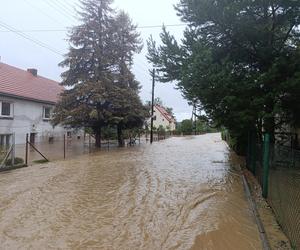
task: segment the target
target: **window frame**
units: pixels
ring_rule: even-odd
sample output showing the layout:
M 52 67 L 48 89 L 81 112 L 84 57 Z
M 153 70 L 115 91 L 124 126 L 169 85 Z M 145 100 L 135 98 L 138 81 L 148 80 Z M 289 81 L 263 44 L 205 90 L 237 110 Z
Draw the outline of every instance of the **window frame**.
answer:
M 2 100 L 0 100 L 0 118 L 8 118 L 12 119 L 14 116 L 14 107 L 13 102 Z M 8 103 L 10 106 L 10 115 L 2 115 L 2 104 L 4 103 Z
M 48 106 L 43 106 L 43 119 L 44 121 L 48 121 L 51 120 L 52 112 L 51 114 L 52 107 Z M 46 111 L 45 113 L 46 109 L 49 109 L 49 118 L 44 116 L 47 114 L 46 113 Z

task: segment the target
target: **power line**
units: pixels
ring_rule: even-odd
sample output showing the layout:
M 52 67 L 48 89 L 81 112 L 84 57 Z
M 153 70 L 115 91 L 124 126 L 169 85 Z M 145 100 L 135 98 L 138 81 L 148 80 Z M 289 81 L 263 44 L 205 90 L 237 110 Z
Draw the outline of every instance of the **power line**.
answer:
M 51 47 L 45 43 L 42 42 L 27 35 L 18 30 L 17 30 L 11 26 L 7 25 L 7 24 L 0 20 L 0 26 L 26 39 L 42 47 L 51 51 L 56 54 L 63 56 L 63 53 L 58 51 L 57 49 Z M 149 70 L 144 69 L 149 67 L 142 61 L 137 58 L 135 60 L 142 64 L 133 63 L 135 68 L 136 69 L 145 76 L 147 75 L 145 72 Z M 142 66 L 143 63 L 146 67 Z
M 135 57 L 135 61 L 136 61 L 142 64 L 142 66 L 141 64 L 142 68 L 145 68 L 143 69 L 148 71 L 150 66 L 151 65 L 146 64 L 145 62 L 141 60 L 137 57 Z
M 53 0 L 57 2 L 62 6 L 65 6 L 63 7 L 71 13 L 74 13 L 72 12 L 76 11 L 74 7 L 73 6 L 69 6 L 69 4 L 64 1 L 58 0 Z
M 67 18 L 73 22 L 74 20 L 72 20 L 69 16 L 71 15 L 66 12 L 61 10 L 63 9 L 61 9 L 61 8 L 57 6 L 58 5 L 53 2 L 49 2 L 48 0 L 45 0 L 44 3 L 45 3 L 52 8 L 58 12 L 63 16 Z M 71 16 L 74 19 L 75 19 L 75 18 Z
M 17 30 L 20 32 L 32 33 L 37 32 L 64 32 L 69 31 L 66 29 L 33 29 L 29 30 Z M 160 28 L 163 26 L 159 25 L 155 25 L 151 26 L 137 26 L 137 29 L 147 29 L 156 28 Z M 166 27 L 174 27 L 187 26 L 184 24 L 171 24 L 167 25 L 163 25 Z M 1 30 L 0 32 L 11 32 L 9 31 Z
M 149 68 L 149 66 L 147 66 L 149 65 L 145 66 L 144 67 L 145 63 L 143 63 L 143 61 L 135 59 L 133 63 L 134 65 L 138 65 L 142 70 L 147 72 Z
M 54 48 L 53 48 L 46 44 L 25 34 L 17 30 L 11 26 L 7 25 L 7 24 L 0 20 L 0 26 L 1 26 L 6 29 L 28 40 L 34 43 L 39 46 L 49 50 L 50 51 L 56 54 L 63 56 L 63 53 L 60 52 Z
M 134 66 L 133 71 L 135 71 L 140 74 L 135 74 L 136 78 L 138 75 L 145 77 L 145 78 L 149 78 L 149 74 L 148 76 L 145 71 L 140 69 L 141 68 L 136 67 L 138 66 L 136 64 L 135 67 Z
M 58 21 L 54 18 L 47 14 L 49 13 L 46 12 L 42 9 L 38 7 L 33 4 L 28 0 L 24 0 L 25 2 L 26 3 L 31 7 L 35 9 L 40 13 L 42 13 L 50 19 L 55 22 L 59 24 L 59 25 L 63 25 L 62 23 Z M 10 32 L 8 31 L 0 31 L 3 32 Z
M 40 41 L 20 32 L 11 26 L 7 25 L 7 24 L 0 20 L 0 26 L 16 34 L 29 41 L 34 43 L 39 46 L 49 50 L 50 51 L 61 56 L 64 56 L 64 54 L 56 49 L 51 47 L 48 45 Z M 143 75 L 145 78 L 146 76 L 148 77 L 144 68 L 139 64 L 135 63 L 134 66 L 135 69 L 139 71 L 139 73 Z
M 63 2 L 61 2 L 58 0 L 52 0 L 52 3 L 56 6 L 62 11 L 75 20 L 78 20 L 75 17 L 74 8 L 73 10 L 68 8 L 71 8 Z
M 137 26 L 137 28 L 141 29 L 156 28 L 162 28 L 162 25 L 149 25 L 147 26 Z M 167 27 L 175 27 L 186 26 L 186 24 L 168 24 L 163 26 Z

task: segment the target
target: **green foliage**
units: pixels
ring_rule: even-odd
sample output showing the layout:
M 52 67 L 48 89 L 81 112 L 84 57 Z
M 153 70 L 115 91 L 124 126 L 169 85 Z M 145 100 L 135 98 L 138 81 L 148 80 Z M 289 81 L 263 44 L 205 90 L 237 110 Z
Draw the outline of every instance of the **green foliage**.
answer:
M 189 135 L 193 133 L 193 124 L 192 120 L 188 119 L 184 120 L 180 123 L 179 123 L 177 127 L 177 131 L 180 133 L 183 133 L 185 135 Z
M 207 119 L 197 119 L 196 124 L 196 131 L 198 134 L 205 133 L 209 133 L 218 132 L 219 130 L 211 125 Z
M 154 105 L 157 105 L 164 106 L 163 102 L 160 97 L 156 97 L 154 100 Z
M 122 11 L 118 12 L 111 8 L 112 1 L 108 0 L 82 0 L 83 9 L 80 13 L 82 24 L 76 26 L 71 29 L 69 40 L 70 44 L 69 50 L 60 66 L 68 68 L 62 75 L 63 80 L 61 84 L 68 87 L 62 95 L 60 101 L 55 109 L 53 123 L 57 124 L 59 123 L 66 126 L 90 128 L 96 135 L 96 144 L 100 145 L 99 141 L 101 137 L 101 128 L 109 126 L 118 126 L 118 131 L 120 142 L 122 145 L 121 136 L 122 130 L 127 128 L 142 127 L 147 111 L 143 105 L 138 95 L 140 87 L 131 70 L 134 53 L 139 53 L 142 47 L 139 35 L 127 14 Z
M 24 160 L 23 159 L 19 157 L 15 157 L 14 161 L 14 165 L 19 165 L 24 164 Z M 12 166 L 12 159 L 8 159 L 5 161 L 5 165 L 8 166 Z
M 158 129 L 157 127 L 157 131 L 161 133 L 165 133 L 166 131 L 166 130 L 162 125 L 159 125 Z
M 196 123 L 190 119 L 186 119 L 181 122 L 177 123 L 176 130 L 177 133 L 187 135 L 191 135 L 195 133 L 195 132 L 198 134 L 214 132 L 218 132 L 218 129 L 211 127 L 208 121 L 209 120 L 202 119 L 198 119 L 197 118 Z
M 38 160 L 34 160 L 33 163 L 38 164 L 44 164 L 49 162 L 49 161 L 45 159 L 42 159 Z
M 181 18 L 187 25 L 182 42 L 179 44 L 171 34 L 163 27 L 161 35 L 162 45 L 158 46 L 151 37 L 148 41 L 148 58 L 157 68 L 160 73 L 159 80 L 163 82 L 178 81 L 178 87 L 189 101 L 199 103 L 200 108 L 205 110 L 208 117 L 218 125 L 226 126 L 237 142 L 238 147 L 243 147 L 243 138 L 247 137 L 247 130 L 256 129 L 260 134 L 264 130 L 270 133 L 274 137 L 275 130 L 282 129 L 288 124 L 296 126 L 300 124 L 300 99 L 300 52 L 299 43 L 300 31 L 298 27 L 300 23 L 300 1 L 289 0 L 257 1 L 195 0 L 181 0 L 176 9 Z
M 102 138 L 107 139 L 113 140 L 117 139 L 117 132 L 116 128 L 108 126 L 103 128 L 102 129 Z

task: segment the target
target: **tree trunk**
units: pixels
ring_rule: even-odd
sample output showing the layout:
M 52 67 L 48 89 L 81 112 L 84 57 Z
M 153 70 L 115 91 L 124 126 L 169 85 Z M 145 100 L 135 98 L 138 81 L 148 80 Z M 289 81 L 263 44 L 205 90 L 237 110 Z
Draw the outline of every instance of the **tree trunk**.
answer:
M 96 148 L 101 148 L 101 128 L 96 128 L 98 129 L 94 130 L 95 134 L 95 144 Z
M 123 133 L 121 124 L 118 124 L 117 129 L 118 139 L 118 143 L 119 147 L 124 147 L 125 143 L 124 142 Z

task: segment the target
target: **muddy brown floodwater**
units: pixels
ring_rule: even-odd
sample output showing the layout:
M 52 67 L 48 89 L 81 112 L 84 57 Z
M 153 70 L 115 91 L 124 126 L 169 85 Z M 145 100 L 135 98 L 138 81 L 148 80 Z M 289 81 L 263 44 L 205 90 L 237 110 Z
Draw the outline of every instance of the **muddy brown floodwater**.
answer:
M 235 249 L 239 250 L 262 249 L 257 227 L 253 219 L 246 200 L 239 171 L 234 166 L 234 158 L 220 138 L 220 134 L 210 134 L 195 137 L 173 138 L 150 145 L 145 145 L 117 150 L 99 152 L 92 155 L 81 156 L 69 161 L 54 162 L 43 165 L 39 165 L 0 174 L 0 249 L 177 249 Z

